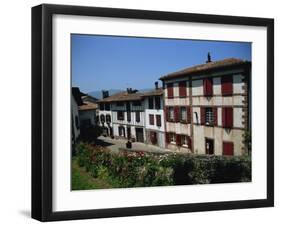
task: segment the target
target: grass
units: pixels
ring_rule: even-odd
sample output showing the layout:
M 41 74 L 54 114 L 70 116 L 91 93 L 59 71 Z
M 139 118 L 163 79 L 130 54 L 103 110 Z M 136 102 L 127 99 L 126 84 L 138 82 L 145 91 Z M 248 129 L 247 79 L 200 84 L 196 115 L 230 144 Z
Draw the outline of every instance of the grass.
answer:
M 72 186 L 72 190 L 82 190 L 99 189 L 112 188 L 117 186 L 114 186 L 107 181 L 103 179 L 98 178 L 94 178 L 87 172 L 86 171 L 84 167 L 79 167 L 79 166 L 76 159 L 74 158 L 72 161 L 72 181 L 71 179 Z

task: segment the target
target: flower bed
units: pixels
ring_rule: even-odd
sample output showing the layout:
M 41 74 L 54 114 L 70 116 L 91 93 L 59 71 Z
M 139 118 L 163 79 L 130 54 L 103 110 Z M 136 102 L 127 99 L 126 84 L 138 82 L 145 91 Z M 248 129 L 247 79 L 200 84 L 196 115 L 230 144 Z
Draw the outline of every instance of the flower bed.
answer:
M 243 182 L 247 182 L 251 181 L 251 159 L 245 156 L 239 157 L 212 156 L 173 154 L 154 154 L 140 151 L 136 152 L 130 151 L 121 151 L 118 153 L 113 153 L 103 147 L 95 145 L 91 145 L 86 143 L 80 143 L 76 145 L 76 153 L 79 165 L 86 167 L 86 170 L 94 177 L 96 177 L 118 181 L 119 187 L 139 187 L 150 186 L 173 185 L 201 184 L 218 183 Z

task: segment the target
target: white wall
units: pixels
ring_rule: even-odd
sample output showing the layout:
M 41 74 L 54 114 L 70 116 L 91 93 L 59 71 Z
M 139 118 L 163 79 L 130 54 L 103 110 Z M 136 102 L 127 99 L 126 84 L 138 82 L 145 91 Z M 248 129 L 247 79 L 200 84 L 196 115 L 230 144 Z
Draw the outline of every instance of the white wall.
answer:
M 0 54 L 2 62 L 0 70 L 3 76 L 0 76 L 1 84 L 5 84 L 0 89 L 1 106 L 6 109 L 0 112 L 1 119 L 1 150 L 10 150 L 2 153 L 0 166 L 1 178 L 5 185 L 0 187 L 0 197 L 1 225 L 11 226 L 16 225 L 43 225 L 30 218 L 30 193 L 31 181 L 30 176 L 31 154 L 31 121 L 31 99 L 30 58 L 31 50 L 30 6 L 43 3 L 65 4 L 127 8 L 134 8 L 150 10 L 175 11 L 198 13 L 225 14 L 243 16 L 266 17 L 276 17 L 275 50 L 276 61 L 275 74 L 276 93 L 275 100 L 275 115 L 281 115 L 281 107 L 279 103 L 281 98 L 281 89 L 276 86 L 281 83 L 281 67 L 278 63 L 281 59 L 281 34 L 281 19 L 279 2 L 274 0 L 254 2 L 241 0 L 231 1 L 214 0 L 210 1 L 199 0 L 190 2 L 178 0 L 169 1 L 153 0 L 106 0 L 48 0 L 44 1 L 32 0 L 27 1 L 16 0 L 12 1 L 3 1 L 1 5 L 1 34 L 6 34 L 0 36 Z M 118 225 L 127 226 L 132 225 L 136 226 L 153 225 L 169 226 L 177 224 L 181 225 L 185 222 L 198 225 L 234 226 L 241 225 L 267 225 L 271 223 L 276 225 L 280 222 L 281 202 L 281 164 L 276 164 L 275 172 L 276 183 L 275 187 L 276 193 L 276 208 L 267 208 L 189 213 L 135 217 L 112 218 L 93 220 L 55 222 L 50 224 L 63 226 L 74 225 L 92 225 L 113 226 Z M 281 137 L 281 122 L 280 116 L 275 118 L 276 138 Z M 275 139 L 275 145 L 277 151 L 281 147 L 281 139 Z M 276 151 L 276 163 L 281 159 L 281 153 Z M 14 100 L 18 100 L 16 105 Z
M 112 122 L 115 123 L 130 125 L 143 126 L 145 125 L 145 112 L 140 112 L 140 120 L 138 123 L 136 120 L 136 112 L 132 112 L 130 113 L 131 115 L 131 120 L 129 123 L 127 120 L 127 112 L 124 112 L 124 120 L 118 120 L 117 115 L 117 111 L 112 111 Z
M 150 129 L 157 130 L 164 132 L 165 128 L 164 121 L 164 111 L 162 110 L 150 109 L 146 109 L 145 112 L 145 125 L 146 129 Z M 156 115 L 160 115 L 161 117 L 161 127 L 157 126 Z M 154 125 L 150 125 L 149 116 L 150 114 L 154 116 Z

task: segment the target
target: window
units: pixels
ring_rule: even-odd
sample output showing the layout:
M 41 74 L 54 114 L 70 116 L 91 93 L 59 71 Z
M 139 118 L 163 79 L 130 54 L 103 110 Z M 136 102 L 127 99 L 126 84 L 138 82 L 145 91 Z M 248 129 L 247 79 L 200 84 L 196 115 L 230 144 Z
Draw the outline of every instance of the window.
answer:
M 149 97 L 149 109 L 153 109 L 154 108 L 154 104 L 153 97 Z
M 156 96 L 155 99 L 155 107 L 156 109 L 160 109 L 161 107 L 161 100 L 159 96 Z
M 168 98 L 173 98 L 174 94 L 173 93 L 173 83 L 171 83 L 167 84 L 167 86 Z
M 205 125 L 213 125 L 214 116 L 213 115 L 213 109 L 209 107 L 205 108 Z
M 159 127 L 161 127 L 161 115 L 156 115 L 156 125 Z
M 203 81 L 203 88 L 204 96 L 212 96 L 213 94 L 213 82 L 212 78 L 205 78 Z
M 172 133 L 170 133 L 169 136 L 170 143 L 171 142 L 175 143 L 176 141 L 176 134 Z
M 181 144 L 185 146 L 188 146 L 188 137 L 185 135 L 181 135 Z
M 186 81 L 182 81 L 180 82 L 179 83 L 179 97 L 186 97 L 187 94 L 186 89 Z
M 180 107 L 180 121 L 185 122 L 187 122 L 187 112 L 186 107 Z
M 117 104 L 116 105 L 120 107 L 123 107 L 124 106 L 124 102 L 117 102 Z
M 233 148 L 234 150 L 233 146 L 234 148 L 233 142 L 223 142 L 223 155 L 233 155 L 234 153 L 234 151 Z
M 135 115 L 136 113 L 136 122 L 140 122 L 140 112 L 136 112 Z
M 124 120 L 124 112 L 122 111 L 117 111 L 117 120 Z
M 169 121 L 173 121 L 174 119 L 174 111 L 173 107 L 168 107 L 168 119 Z
M 222 126 L 225 128 L 232 128 L 233 126 L 233 108 L 231 107 L 226 107 L 222 108 Z
M 111 122 L 111 117 L 108 113 L 106 116 L 106 122 L 109 123 Z
M 133 106 L 141 106 L 142 105 L 141 101 L 134 101 L 133 104 Z
M 111 104 L 107 103 L 105 105 L 105 110 L 109 111 L 110 109 L 110 105 Z
M 229 76 L 223 76 L 221 79 L 221 91 L 222 95 L 231 95 L 233 92 L 233 83 L 232 79 L 233 81 L 232 75 L 227 75 Z
M 154 125 L 154 115 L 153 114 L 149 114 L 149 123 L 150 125 Z
M 189 136 L 185 135 L 181 135 L 181 145 L 184 146 L 189 147 L 187 148 L 191 149 L 191 138 Z
M 201 107 L 200 110 L 200 115 L 201 125 L 217 126 L 217 107 Z
M 104 103 L 100 103 L 99 106 L 100 110 L 104 110 Z
M 131 112 L 129 111 L 127 111 L 127 121 L 130 122 L 131 122 Z
M 102 114 L 100 117 L 101 123 L 104 123 L 105 121 L 105 116 Z

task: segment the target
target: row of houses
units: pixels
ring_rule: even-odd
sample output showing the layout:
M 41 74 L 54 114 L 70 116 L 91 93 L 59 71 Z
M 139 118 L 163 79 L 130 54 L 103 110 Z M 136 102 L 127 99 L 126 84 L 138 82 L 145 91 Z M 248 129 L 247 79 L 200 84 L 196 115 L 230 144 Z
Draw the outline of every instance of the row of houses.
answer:
M 123 92 L 120 92 L 109 96 L 107 91 L 103 91 L 103 98 L 97 102 L 98 106 L 96 118 L 96 123 L 103 128 L 104 134 L 113 138 L 130 140 L 154 145 L 172 150 L 185 151 L 196 154 L 241 155 L 247 152 L 247 147 L 244 142 L 244 135 L 251 127 L 251 110 L 250 106 L 251 96 L 251 87 L 250 83 L 251 73 L 251 63 L 240 59 L 232 58 L 212 62 L 209 55 L 206 63 L 168 74 L 161 77 L 162 87 L 158 88 L 158 82 L 155 83 L 155 89 L 148 92 L 139 92 L 130 88 Z

